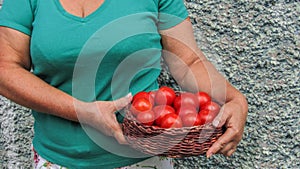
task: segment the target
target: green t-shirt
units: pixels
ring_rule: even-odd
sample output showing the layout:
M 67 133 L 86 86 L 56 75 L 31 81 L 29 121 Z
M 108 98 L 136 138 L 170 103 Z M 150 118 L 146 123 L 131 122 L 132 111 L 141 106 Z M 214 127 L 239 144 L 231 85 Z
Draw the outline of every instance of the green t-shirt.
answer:
M 0 25 L 12 28 L 31 36 L 30 48 L 33 73 L 40 78 L 51 85 L 77 98 L 85 101 L 104 100 L 110 100 L 120 98 L 130 92 L 134 94 L 139 91 L 148 91 L 158 88 L 157 79 L 160 72 L 161 38 L 157 31 L 170 28 L 183 21 L 188 15 L 187 11 L 182 0 L 107 0 L 95 11 L 83 19 L 66 12 L 58 0 L 5 0 L 0 11 Z M 129 165 L 147 158 L 126 146 L 121 146 L 112 138 L 104 136 L 95 130 L 84 125 L 47 114 L 37 112 L 32 110 L 35 120 L 33 145 L 37 152 L 46 159 L 54 163 L 71 168 L 102 168 L 107 169 Z

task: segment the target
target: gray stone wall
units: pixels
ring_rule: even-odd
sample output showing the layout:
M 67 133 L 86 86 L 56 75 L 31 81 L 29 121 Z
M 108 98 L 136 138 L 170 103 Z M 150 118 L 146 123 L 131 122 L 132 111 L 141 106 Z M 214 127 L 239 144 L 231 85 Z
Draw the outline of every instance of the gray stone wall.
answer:
M 300 168 L 300 83 L 300 18 L 300 1 L 250 0 L 235 1 L 231 0 L 185 0 L 195 31 L 195 36 L 199 46 L 209 58 L 229 81 L 247 96 L 249 103 L 249 114 L 246 125 L 244 137 L 239 146 L 236 153 L 230 158 L 226 158 L 220 155 L 216 155 L 209 159 L 202 156 L 176 160 L 176 168 L 184 169 L 215 168 Z M 32 127 L 33 121 L 29 110 L 10 101 L 0 96 L 0 156 L 0 168 L 30 168 L 31 158 L 30 144 L 33 134 Z

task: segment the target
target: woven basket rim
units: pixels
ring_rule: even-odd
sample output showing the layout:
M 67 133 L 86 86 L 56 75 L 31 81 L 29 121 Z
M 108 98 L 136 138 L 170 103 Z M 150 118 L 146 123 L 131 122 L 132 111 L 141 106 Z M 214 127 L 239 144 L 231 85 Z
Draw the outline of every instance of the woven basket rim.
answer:
M 221 127 L 214 127 L 212 123 L 206 123 L 201 125 L 193 126 L 187 127 L 189 126 L 185 126 L 178 128 L 164 128 L 154 125 L 145 125 L 139 122 L 138 121 L 132 114 L 129 110 L 130 109 L 126 108 L 124 110 L 126 114 L 125 115 L 125 119 L 126 117 L 128 121 L 129 120 L 137 124 L 142 126 L 146 129 L 166 131 L 185 131 L 187 132 L 191 130 L 197 130 L 214 129 L 223 128 Z

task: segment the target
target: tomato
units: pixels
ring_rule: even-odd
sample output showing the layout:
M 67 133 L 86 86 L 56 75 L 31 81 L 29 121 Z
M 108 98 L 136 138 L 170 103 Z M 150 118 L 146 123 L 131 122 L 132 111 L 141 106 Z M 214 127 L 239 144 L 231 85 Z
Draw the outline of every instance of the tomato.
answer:
M 212 101 L 207 103 L 202 107 L 202 110 L 209 110 L 210 112 L 214 113 L 214 114 L 219 112 L 220 110 L 220 106 L 215 102 Z
M 145 91 L 141 91 L 137 93 L 133 96 L 132 102 L 133 101 L 140 98 L 145 98 L 149 100 L 153 105 L 154 103 L 154 99 L 150 93 Z
M 186 115 L 181 117 L 183 125 L 184 126 L 186 127 L 197 126 L 201 124 L 200 116 L 198 116 L 198 113 L 190 113 Z
M 139 122 L 145 125 L 149 125 L 149 126 L 153 124 L 155 119 L 155 115 L 153 111 L 144 111 L 146 112 L 142 112 L 138 114 L 136 118 L 137 118 L 138 122 Z
M 193 93 L 185 92 L 183 93 L 181 93 L 174 99 L 173 106 L 175 109 L 180 109 L 180 108 L 182 105 L 187 106 L 191 106 L 196 108 L 197 110 L 198 108 L 198 102 L 197 98 Z
M 142 97 L 143 98 L 138 98 L 135 100 L 133 102 L 130 108 L 131 111 L 135 116 L 141 112 L 150 111 L 152 108 L 153 107 L 151 102 L 147 99 Z
M 211 123 L 218 114 L 220 110 L 220 106 L 216 103 L 212 101 L 211 101 L 207 103 L 202 107 L 202 108 L 198 114 L 199 114 L 199 119 L 200 117 L 201 124 L 210 123 Z
M 136 100 L 138 98 L 149 98 L 149 93 L 145 91 L 141 91 L 139 92 L 134 95 L 132 100 Z
M 168 114 L 163 117 L 162 120 L 160 127 L 165 128 L 181 128 L 182 126 L 182 122 L 181 118 L 177 115 L 173 113 L 169 114 Z
M 200 109 L 206 104 L 210 102 L 211 102 L 211 98 L 207 93 L 203 92 L 198 92 L 194 95 L 196 95 L 198 102 L 198 103 L 200 107 Z
M 176 96 L 175 92 L 172 88 L 165 86 L 161 86 L 163 87 L 160 87 L 157 91 L 155 95 L 155 103 L 158 105 L 172 105 L 173 102 Z
M 155 99 L 156 91 L 150 91 L 148 92 L 150 97 L 150 98 L 154 100 Z
M 162 119 L 165 115 L 170 114 L 174 114 L 175 112 L 174 108 L 168 105 L 160 105 L 153 107 L 153 110 L 155 114 L 155 120 L 156 118 L 155 122 L 157 125 L 161 125 Z
M 206 110 L 201 110 L 198 114 L 200 122 L 200 125 L 202 125 L 206 123 L 211 123 L 217 115 L 218 113 L 212 111 Z
M 197 114 L 198 113 L 196 108 L 193 106 L 188 105 L 184 105 L 182 106 L 178 109 L 177 109 L 175 113 L 181 117 L 183 117 L 187 115 L 188 114 L 193 113 Z

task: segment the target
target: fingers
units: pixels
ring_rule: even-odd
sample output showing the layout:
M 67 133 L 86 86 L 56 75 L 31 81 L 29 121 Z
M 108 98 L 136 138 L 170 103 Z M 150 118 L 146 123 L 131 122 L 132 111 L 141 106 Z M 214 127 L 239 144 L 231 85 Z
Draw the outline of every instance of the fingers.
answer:
M 127 140 L 125 138 L 125 136 L 124 136 L 121 128 L 120 125 L 112 125 L 108 126 L 106 129 L 104 128 L 103 127 L 101 131 L 108 136 L 114 137 L 118 142 L 120 144 L 128 144 Z
M 115 138 L 118 142 L 120 144 L 128 144 L 125 138 L 125 136 L 124 136 L 120 125 L 117 121 L 116 117 L 114 116 L 113 118 L 112 116 L 110 121 L 105 121 L 107 122 L 104 128 L 103 126 L 101 131 L 105 134 L 109 136 L 111 136 Z
M 114 101 L 112 102 L 114 102 L 115 110 L 116 111 L 121 109 L 128 105 L 131 101 L 132 99 L 132 94 L 130 93 L 128 94 L 124 97 L 121 98 Z
M 125 136 L 124 136 L 122 131 L 121 128 L 120 129 L 115 131 L 113 134 L 114 138 L 118 141 L 119 144 L 128 144 L 128 143 L 125 138 Z
M 112 131 L 113 135 L 112 135 L 119 143 L 120 144 L 128 144 L 128 143 L 125 138 L 125 136 L 124 136 L 121 128 L 118 122 L 117 121 L 115 114 L 113 114 L 115 123 L 113 124 L 118 124 L 113 127 L 112 126 Z M 113 100 L 115 108 L 114 112 L 123 108 L 128 105 L 131 101 L 133 96 L 132 96 L 131 92 L 124 97 L 121 98 L 114 101 Z
M 232 118 L 232 116 L 235 116 L 235 118 L 239 118 L 239 120 L 244 121 L 247 115 L 243 112 L 241 106 L 238 104 L 234 102 L 228 102 L 221 107 L 220 111 L 213 121 L 212 123 L 214 127 L 221 127 L 228 123 L 228 120 Z M 235 115 L 232 114 L 236 113 L 235 114 Z
M 120 144 L 127 144 L 127 142 L 124 136 L 120 125 L 117 120 L 117 118 L 115 112 L 123 108 L 131 102 L 132 98 L 132 96 L 130 92 L 127 96 L 121 98 L 114 101 L 98 101 L 90 103 L 86 106 L 85 105 L 87 111 L 82 111 L 85 112 L 92 112 L 90 113 L 84 113 L 86 120 L 84 120 L 85 123 L 91 126 L 108 136 L 114 137 L 119 143 Z
M 220 110 L 219 114 L 216 116 L 212 123 L 214 127 L 221 127 L 225 125 L 227 119 L 229 119 L 231 115 L 230 113 L 231 109 L 230 111 L 230 106 L 228 106 L 225 104 Z
M 246 114 L 238 103 L 233 101 L 227 103 L 223 105 L 219 113 L 212 123 L 214 127 L 220 127 L 225 126 L 226 130 L 224 134 L 213 144 L 207 152 L 207 156 L 208 158 L 214 154 L 219 153 L 224 154 L 222 155 L 228 156 L 232 155 L 235 151 L 238 144 L 242 137 L 243 133 L 244 126 L 246 119 Z
M 228 157 L 232 155 L 236 150 L 236 146 L 232 146 L 234 147 L 228 150 L 224 151 L 221 152 L 221 153 Z
M 213 144 L 207 152 L 207 158 L 211 157 L 212 155 L 220 152 L 221 153 L 225 155 L 230 153 L 228 152 L 232 149 L 235 150 L 236 148 L 236 144 L 237 144 L 233 138 L 235 138 L 237 133 L 236 132 L 235 130 L 231 128 L 227 128 L 226 132 Z M 233 151 L 234 152 L 230 152 L 231 153 L 235 152 Z
M 131 102 L 132 98 L 132 96 L 130 92 L 128 95 L 119 99 L 112 101 L 98 101 L 98 112 L 96 120 L 92 120 L 94 121 L 94 126 L 105 134 L 113 137 L 121 144 L 127 144 L 127 142 L 124 136 L 120 125 L 117 120 L 115 113 L 117 111 L 123 108 L 128 105 Z
M 218 153 L 222 154 L 226 156 L 230 156 L 234 153 L 236 149 L 236 145 L 234 141 L 230 141 L 232 142 L 227 143 Z
M 113 114 L 111 118 L 112 120 L 109 127 L 110 132 L 111 133 L 107 134 L 113 137 L 117 140 L 119 144 L 128 144 L 122 131 L 121 126 L 118 122 L 116 116 Z

